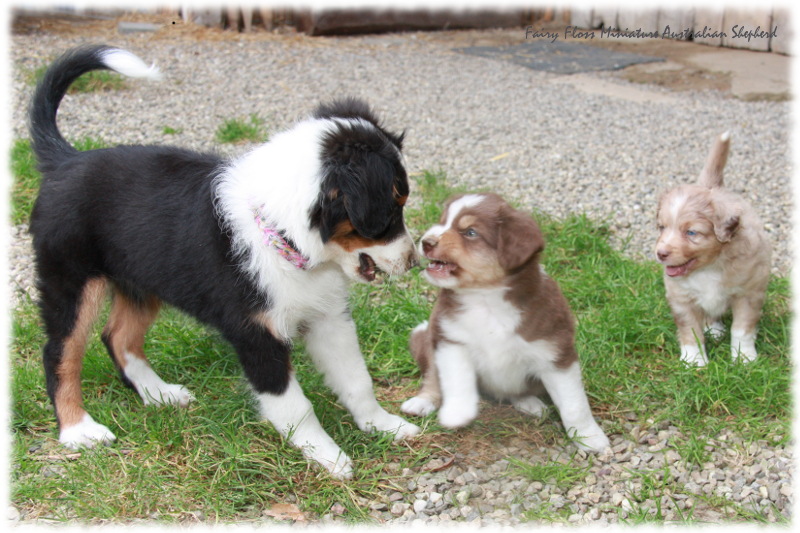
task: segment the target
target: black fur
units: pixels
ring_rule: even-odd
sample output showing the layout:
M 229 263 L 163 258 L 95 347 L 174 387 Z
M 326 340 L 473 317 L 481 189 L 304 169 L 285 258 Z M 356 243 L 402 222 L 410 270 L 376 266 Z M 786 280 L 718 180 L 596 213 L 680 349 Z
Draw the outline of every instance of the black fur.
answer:
M 389 241 L 405 230 L 402 217 L 402 205 L 396 201 L 410 193 L 406 172 L 399 157 L 403 135 L 396 135 L 383 129 L 370 108 L 358 100 L 350 99 L 341 102 L 320 106 L 314 115 L 318 118 L 361 118 L 378 128 L 380 135 L 376 135 L 374 129 L 363 125 L 342 124 L 324 138 L 322 152 L 325 163 L 323 182 L 319 200 L 311 214 L 312 227 L 319 228 L 324 242 L 328 240 L 334 231 L 337 222 L 348 218 L 359 234 L 371 239 Z

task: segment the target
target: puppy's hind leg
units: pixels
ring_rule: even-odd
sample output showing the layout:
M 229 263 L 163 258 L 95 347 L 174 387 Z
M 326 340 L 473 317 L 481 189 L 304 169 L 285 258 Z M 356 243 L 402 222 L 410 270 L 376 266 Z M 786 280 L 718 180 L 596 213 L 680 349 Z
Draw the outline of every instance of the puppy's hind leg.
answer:
M 85 354 L 87 340 L 106 295 L 106 281 L 102 278 L 92 278 L 83 283 L 80 288 L 73 290 L 74 285 L 61 278 L 50 282 L 40 280 L 42 314 L 44 319 L 48 337 L 44 350 L 43 359 L 48 393 L 54 406 L 60 430 L 59 441 L 69 448 L 91 447 L 98 443 L 107 444 L 113 442 L 116 437 L 107 427 L 94 421 L 84 408 L 82 399 L 81 380 L 82 361 Z
M 718 319 L 707 319 L 706 321 L 704 333 L 707 336 L 717 341 L 721 340 L 725 333 L 725 327 L 721 320 L 717 318 Z
M 437 368 L 435 363 L 432 340 L 428 322 L 426 321 L 418 325 L 411 333 L 409 345 L 410 350 L 420 369 L 422 376 L 422 381 L 420 389 L 417 395 L 405 401 L 401 407 L 401 411 L 411 416 L 426 416 L 436 411 L 441 404 L 441 393 Z
M 536 417 L 540 417 L 544 415 L 548 408 L 544 401 L 540 399 L 540 396 L 546 393 L 546 389 L 540 380 L 536 378 L 529 377 L 527 381 L 528 385 L 525 395 L 510 399 L 512 404 L 518 411 Z
M 144 352 L 144 340 L 145 334 L 156 318 L 160 308 L 160 301 L 151 295 L 142 297 L 126 294 L 117 288 L 114 295 L 112 307 L 108 321 L 102 335 L 102 339 L 118 370 L 124 383 L 137 391 L 145 405 L 173 405 L 187 406 L 195 397 L 183 386 L 164 382 L 151 367 Z

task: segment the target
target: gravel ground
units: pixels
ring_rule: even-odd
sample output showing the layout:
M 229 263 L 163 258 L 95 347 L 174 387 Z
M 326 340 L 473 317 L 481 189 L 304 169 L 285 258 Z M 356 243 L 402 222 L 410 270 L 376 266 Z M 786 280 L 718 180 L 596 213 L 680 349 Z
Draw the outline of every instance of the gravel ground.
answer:
M 273 35 L 260 38 L 200 40 L 100 32 L 92 38 L 124 47 L 157 64 L 167 75 L 161 83 L 131 81 L 131 91 L 68 96 L 61 108 L 60 123 L 66 138 L 90 136 L 121 143 L 171 143 L 199 149 L 221 150 L 214 140 L 215 129 L 226 119 L 258 113 L 275 132 L 307 114 L 318 101 L 349 94 L 367 98 L 384 118 L 387 127 L 405 131 L 408 171 L 443 170 L 452 184 L 492 189 L 522 204 L 559 216 L 578 211 L 608 221 L 620 246 L 633 256 L 648 257 L 654 240 L 654 209 L 659 192 L 675 184 L 692 181 L 700 170 L 712 138 L 726 129 L 733 132 L 733 146 L 725 177 L 729 186 L 752 200 L 764 218 L 775 248 L 774 271 L 789 274 L 791 203 L 789 147 L 790 104 L 778 102 L 742 102 L 717 93 L 684 92 L 662 104 L 580 93 L 559 82 L 560 77 L 498 61 L 454 53 L 446 35 L 415 34 L 326 39 Z M 605 524 L 636 519 L 642 508 L 659 506 L 666 522 L 688 516 L 716 523 L 725 516 L 722 505 L 709 505 L 703 496 L 724 498 L 771 521 L 792 516 L 792 449 L 769 442 L 747 443 L 725 432 L 708 441 L 709 462 L 701 468 L 688 466 L 669 445 L 680 431 L 667 423 L 630 419 L 622 433 L 612 436 L 613 452 L 592 459 L 579 453 L 570 464 L 587 468 L 589 482 L 565 489 L 552 483 L 532 482 L 507 472 L 510 456 L 537 463 L 571 457 L 569 449 L 532 448 L 512 441 L 479 460 L 466 455 L 444 456 L 417 470 L 402 473 L 403 483 L 376 500 L 363 502 L 375 517 L 390 524 L 465 522 L 484 525 L 515 525 L 526 511 L 543 507 L 575 524 Z M 27 137 L 25 110 L 31 89 L 27 79 L 30 72 L 69 47 L 87 41 L 86 34 L 32 34 L 11 36 L 13 136 Z M 15 296 L 32 289 L 27 227 L 11 228 L 10 267 Z M 686 489 L 677 493 L 648 494 L 647 480 L 630 474 L 643 471 L 665 473 Z M 608 73 L 594 73 L 597 81 L 626 84 Z M 666 90 L 646 85 L 637 89 L 660 94 Z M 176 136 L 161 133 L 164 125 L 181 131 Z M 335 507 L 322 521 L 336 521 Z M 247 147 L 222 148 L 235 155 Z

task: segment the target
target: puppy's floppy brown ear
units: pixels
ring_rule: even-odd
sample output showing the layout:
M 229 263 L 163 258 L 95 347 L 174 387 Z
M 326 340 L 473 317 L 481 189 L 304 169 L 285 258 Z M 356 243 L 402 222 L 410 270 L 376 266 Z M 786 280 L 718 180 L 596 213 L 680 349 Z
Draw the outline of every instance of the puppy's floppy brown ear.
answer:
M 716 202 L 712 200 L 711 205 L 713 209 L 713 214 L 712 221 L 714 228 L 715 235 L 718 241 L 725 244 L 731 240 L 739 227 L 740 223 L 740 210 L 735 206 L 729 206 L 727 202 L 723 201 Z
M 535 254 L 544 249 L 544 238 L 538 225 L 531 216 L 505 205 L 500 214 L 500 227 L 498 243 L 498 253 L 500 265 L 506 270 L 513 270 L 523 265 Z
M 730 216 L 720 217 L 714 220 L 714 229 L 716 237 L 719 242 L 726 243 L 731 240 L 739 226 L 740 218 L 738 214 L 731 214 Z

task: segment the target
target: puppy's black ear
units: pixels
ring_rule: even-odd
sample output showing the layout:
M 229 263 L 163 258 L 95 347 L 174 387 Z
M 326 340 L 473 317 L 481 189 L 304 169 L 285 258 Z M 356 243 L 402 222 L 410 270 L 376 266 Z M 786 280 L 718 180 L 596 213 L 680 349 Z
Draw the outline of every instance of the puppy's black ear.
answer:
M 373 126 L 358 124 L 341 124 L 323 137 L 321 156 L 323 163 L 322 191 L 336 191 L 335 199 L 324 193 L 314 213 L 318 215 L 312 219 L 312 228 L 315 224 L 322 228 L 323 241 L 327 239 L 325 227 L 333 227 L 347 219 L 358 234 L 369 239 L 389 238 L 403 229 L 402 214 L 402 205 L 409 193 L 406 173 L 401 161 L 398 150 L 391 140 Z
M 526 263 L 536 254 L 544 249 L 544 239 L 540 229 L 532 217 L 509 206 L 505 206 L 501 209 L 500 220 L 500 227 L 498 245 L 498 254 L 501 267 L 508 271 L 514 270 Z

